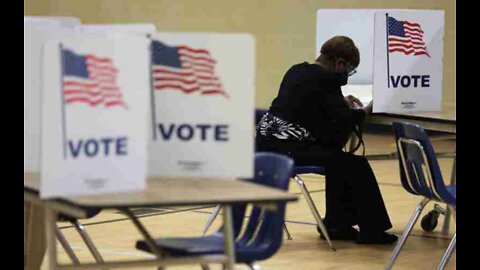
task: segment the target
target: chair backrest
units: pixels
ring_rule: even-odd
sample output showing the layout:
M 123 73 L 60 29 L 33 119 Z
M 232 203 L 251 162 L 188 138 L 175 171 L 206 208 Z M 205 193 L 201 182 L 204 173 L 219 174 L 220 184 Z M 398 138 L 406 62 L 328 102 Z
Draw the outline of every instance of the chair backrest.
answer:
M 434 200 L 445 202 L 452 205 L 456 205 L 456 199 L 447 191 L 433 147 L 425 131 L 419 126 L 414 124 L 398 122 L 394 122 L 393 126 L 397 149 L 399 156 L 399 163 L 402 186 L 409 192 L 416 195 L 421 195 Z
M 237 262 L 248 262 L 265 259 L 271 257 L 280 248 L 282 241 L 286 202 L 277 203 L 276 211 L 266 211 L 259 207 L 253 207 L 247 224 L 244 232 L 239 238 L 236 243 L 237 257 Z M 289 183 L 289 179 L 293 171 L 294 163 L 292 159 L 283 155 L 272 153 L 260 152 L 255 154 L 255 177 L 251 182 L 287 191 Z M 234 207 L 234 223 L 237 214 L 245 214 L 245 205 L 244 208 Z M 234 225 L 237 227 L 239 223 Z

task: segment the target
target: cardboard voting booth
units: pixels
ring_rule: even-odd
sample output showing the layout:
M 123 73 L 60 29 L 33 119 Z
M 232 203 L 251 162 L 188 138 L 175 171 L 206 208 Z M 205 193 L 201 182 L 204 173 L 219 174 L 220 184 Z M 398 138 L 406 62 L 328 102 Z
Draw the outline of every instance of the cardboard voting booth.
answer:
M 100 38 L 110 37 L 133 36 L 145 37 L 146 34 L 155 32 L 155 26 L 152 24 L 123 24 L 91 25 L 81 25 L 79 18 L 69 17 L 24 16 L 24 21 L 24 146 L 24 172 L 40 172 L 40 141 L 41 129 L 40 125 L 41 121 L 40 117 L 41 61 L 41 52 L 43 43 L 51 39 L 79 37 L 96 37 Z
M 441 86 L 442 76 L 443 42 L 443 30 L 444 26 L 443 11 L 415 10 L 373 9 L 321 9 L 317 11 L 316 48 L 315 56 L 318 56 L 323 42 L 336 35 L 343 35 L 352 38 L 360 52 L 360 64 L 357 69 L 357 73 L 349 78 L 349 85 L 342 87 L 344 95 L 348 94 L 359 95 L 363 103 L 372 96 L 374 107 L 374 112 L 398 112 L 431 111 L 440 110 L 442 90 Z M 423 56 L 413 54 L 402 57 L 398 51 L 390 52 L 390 66 L 395 65 L 395 71 L 403 74 L 390 74 L 395 76 L 395 83 L 400 79 L 400 88 L 393 89 L 388 87 L 387 63 L 386 26 L 385 13 L 394 14 L 398 12 L 411 15 L 397 19 L 402 23 L 410 19 L 412 23 L 422 25 L 422 41 L 412 39 L 411 44 L 408 43 L 406 36 L 397 38 L 404 38 L 404 46 L 418 46 L 418 42 L 424 42 L 427 48 L 431 46 L 435 53 L 433 57 Z M 428 69 L 428 74 L 422 74 L 430 76 L 430 82 L 435 81 L 428 87 L 414 88 L 420 66 Z M 413 83 L 406 87 L 401 86 L 402 77 L 406 86 L 409 79 L 401 76 L 409 76 Z M 427 102 L 422 101 L 424 96 L 432 96 L 431 100 Z M 377 14 L 383 14 L 383 18 L 377 19 Z M 366 93 L 370 87 L 370 94 Z
M 39 24 L 49 24 L 63 27 L 72 28 L 79 26 L 81 23 L 80 19 L 75 17 L 66 17 L 44 16 L 24 16 L 24 22 Z
M 247 178 L 253 176 L 254 133 L 254 40 L 252 36 L 244 34 L 177 33 L 157 33 L 151 36 L 151 52 L 152 106 L 149 136 L 149 176 L 214 177 L 242 177 Z
M 40 195 L 44 198 L 59 196 L 118 192 L 145 188 L 147 156 L 146 134 L 150 100 L 150 90 L 148 40 L 143 38 L 100 39 L 78 38 L 54 40 L 44 43 L 42 59 L 42 68 L 41 161 L 41 184 Z
M 375 17 L 374 56 L 374 81 L 373 88 L 374 112 L 401 112 L 424 111 L 440 111 L 442 96 L 442 72 L 444 25 L 444 11 L 391 11 L 389 12 L 376 12 Z
M 360 52 L 360 62 L 355 75 L 350 77 L 348 83 L 355 85 L 373 85 L 373 58 L 374 50 L 373 46 L 374 42 L 374 17 L 376 12 L 381 11 L 390 11 L 381 9 L 319 9 L 317 12 L 316 39 L 316 46 L 315 57 L 319 56 L 321 47 L 325 41 L 334 36 L 341 35 L 349 37 L 354 41 Z
M 151 25 L 102 25 L 83 27 L 78 26 L 66 27 L 57 21 L 25 19 L 25 172 L 41 172 L 40 196 L 44 198 L 129 191 L 144 188 L 147 175 L 152 176 L 238 178 L 253 177 L 254 133 L 254 40 L 252 36 L 241 34 L 183 33 L 152 33 Z
M 76 27 L 82 35 L 102 37 L 112 37 L 133 36 L 144 37 L 148 34 L 152 34 L 156 32 L 156 28 L 154 24 L 83 24 Z
M 43 43 L 53 38 L 65 38 L 74 37 L 78 34 L 74 27 L 76 20 L 72 18 L 68 18 L 62 19 L 46 17 L 25 17 L 24 20 L 24 172 L 40 172 L 40 136 L 41 132 L 40 105 L 41 75 L 41 54 Z

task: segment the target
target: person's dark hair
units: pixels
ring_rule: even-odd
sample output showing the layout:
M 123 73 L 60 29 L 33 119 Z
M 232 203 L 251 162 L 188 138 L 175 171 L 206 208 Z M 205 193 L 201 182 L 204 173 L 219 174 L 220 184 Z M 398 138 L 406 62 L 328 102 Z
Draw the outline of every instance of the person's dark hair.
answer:
M 356 68 L 360 62 L 360 57 L 358 48 L 354 44 L 353 40 L 348 37 L 344 36 L 334 36 L 325 42 L 322 46 L 320 51 L 320 55 L 317 59 L 317 61 L 322 61 L 323 59 L 331 63 L 339 58 L 343 58 L 351 64 Z

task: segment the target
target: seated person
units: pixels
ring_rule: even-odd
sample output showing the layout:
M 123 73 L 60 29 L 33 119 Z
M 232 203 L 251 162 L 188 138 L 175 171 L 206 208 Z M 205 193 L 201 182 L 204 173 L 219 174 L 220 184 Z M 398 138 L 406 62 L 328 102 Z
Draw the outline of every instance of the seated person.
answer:
M 365 106 L 354 96 L 343 97 L 340 86 L 347 84 L 348 77 L 354 74 L 360 60 L 359 52 L 352 39 L 342 36 L 335 36 L 324 43 L 319 56 L 313 64 L 305 62 L 294 65 L 286 72 L 280 86 L 278 95 L 273 101 L 268 111 L 262 118 L 258 125 L 256 138 L 257 150 L 281 153 L 293 158 L 297 166 L 315 165 L 325 167 L 326 171 L 326 213 L 324 222 L 331 238 L 339 240 L 352 240 L 360 244 L 393 244 L 399 239 L 395 235 L 386 233 L 392 226 L 374 174 L 366 158 L 341 151 L 356 126 L 360 126 L 367 113 L 371 113 L 372 103 Z M 359 232 L 351 226 L 359 226 Z

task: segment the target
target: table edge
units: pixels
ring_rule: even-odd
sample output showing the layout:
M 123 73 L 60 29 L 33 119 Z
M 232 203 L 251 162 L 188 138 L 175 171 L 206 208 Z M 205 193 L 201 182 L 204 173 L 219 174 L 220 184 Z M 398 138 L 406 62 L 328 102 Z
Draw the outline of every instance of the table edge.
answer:
M 396 118 L 400 118 L 416 120 L 428 121 L 442 123 L 452 124 L 456 124 L 456 118 L 455 120 L 442 118 L 429 117 L 427 116 L 409 115 L 393 113 L 374 113 L 369 115 L 366 117 L 383 117 Z

